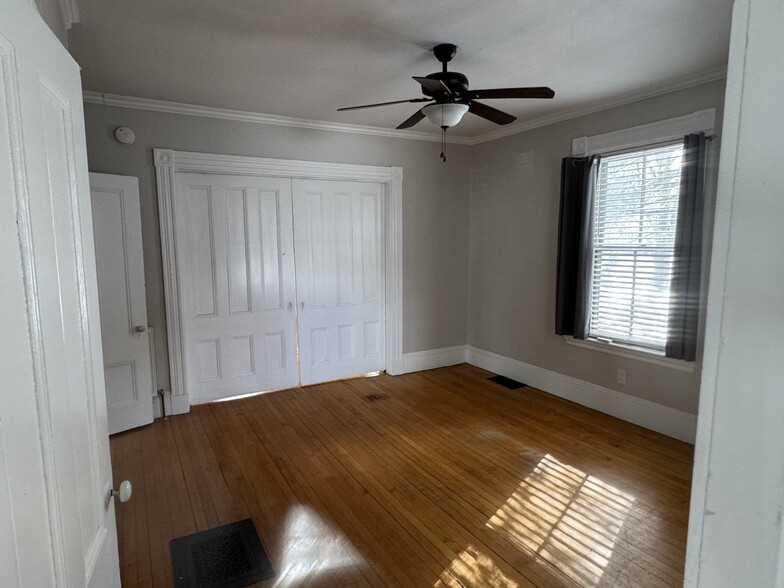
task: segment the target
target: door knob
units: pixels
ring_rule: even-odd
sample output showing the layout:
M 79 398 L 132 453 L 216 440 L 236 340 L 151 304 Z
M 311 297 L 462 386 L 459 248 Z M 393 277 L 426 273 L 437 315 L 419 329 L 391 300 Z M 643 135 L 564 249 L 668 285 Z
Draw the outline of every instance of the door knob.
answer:
M 290 312 L 293 308 L 293 306 L 292 302 L 288 302 L 288 309 Z
M 127 502 L 131 499 L 132 493 L 132 485 L 130 481 L 126 480 L 120 484 L 119 489 L 112 489 L 110 492 L 110 497 L 118 497 L 121 503 Z
M 139 334 L 141 334 L 145 332 L 147 328 L 146 325 L 139 325 L 134 327 L 134 333 Z

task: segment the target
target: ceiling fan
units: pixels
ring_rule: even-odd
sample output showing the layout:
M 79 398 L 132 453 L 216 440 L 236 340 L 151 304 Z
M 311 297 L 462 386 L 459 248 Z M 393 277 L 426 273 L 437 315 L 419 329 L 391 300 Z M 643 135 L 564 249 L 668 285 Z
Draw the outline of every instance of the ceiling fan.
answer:
M 399 125 L 397 129 L 411 128 L 426 117 L 434 124 L 442 128 L 443 132 L 459 123 L 465 113 L 469 112 L 499 125 L 505 125 L 515 121 L 517 117 L 477 101 L 477 99 L 552 99 L 556 93 L 548 87 L 529 87 L 470 90 L 467 77 L 463 73 L 447 71 L 447 65 L 456 54 L 457 48 L 454 44 L 439 44 L 432 49 L 436 58 L 442 65 L 442 71 L 430 74 L 425 77 L 412 76 L 421 86 L 421 90 L 425 97 L 341 108 L 337 111 L 356 110 L 405 103 L 428 103 Z M 442 159 L 446 160 L 442 151 Z

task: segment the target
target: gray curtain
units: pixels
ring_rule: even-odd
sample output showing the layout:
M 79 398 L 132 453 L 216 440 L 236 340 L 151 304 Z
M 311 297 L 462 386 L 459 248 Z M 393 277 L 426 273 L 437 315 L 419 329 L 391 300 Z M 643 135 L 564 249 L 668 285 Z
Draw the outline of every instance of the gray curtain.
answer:
M 665 353 L 667 357 L 692 361 L 696 359 L 697 338 L 700 298 L 702 255 L 705 169 L 706 165 L 707 141 L 704 133 L 686 135 L 684 139 L 684 149 L 681 179 L 678 218 L 676 227 L 674 264 L 671 285 L 671 297 L 667 339 Z
M 561 175 L 561 196 L 559 225 L 556 297 L 556 318 L 555 333 L 559 335 L 571 335 L 579 340 L 587 337 L 590 314 L 590 292 L 591 254 L 593 227 L 593 195 L 596 171 L 599 163 L 599 156 L 588 157 L 567 157 L 562 160 Z

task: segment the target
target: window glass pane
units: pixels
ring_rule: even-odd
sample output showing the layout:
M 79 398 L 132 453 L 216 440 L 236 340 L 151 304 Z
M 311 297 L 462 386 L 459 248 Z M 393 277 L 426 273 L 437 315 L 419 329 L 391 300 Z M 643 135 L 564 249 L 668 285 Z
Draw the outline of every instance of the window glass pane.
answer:
M 596 189 L 594 212 L 594 241 L 590 323 L 589 336 L 663 350 L 666 340 L 668 311 L 683 148 L 681 143 L 605 157 L 601 160 Z

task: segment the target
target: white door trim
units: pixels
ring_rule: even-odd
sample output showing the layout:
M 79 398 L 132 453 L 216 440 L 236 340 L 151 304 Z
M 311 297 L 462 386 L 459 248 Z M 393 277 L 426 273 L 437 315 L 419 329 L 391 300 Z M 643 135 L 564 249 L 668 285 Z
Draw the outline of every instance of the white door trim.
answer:
M 391 167 L 290 160 L 154 149 L 161 237 L 165 299 L 173 413 L 188 412 L 189 405 L 184 384 L 182 340 L 174 233 L 173 203 L 176 172 L 253 176 L 283 177 L 295 179 L 312 179 L 371 182 L 380 183 L 383 189 L 385 233 L 386 295 L 385 311 L 386 319 L 386 371 L 394 375 L 403 372 L 402 348 L 402 167 Z

